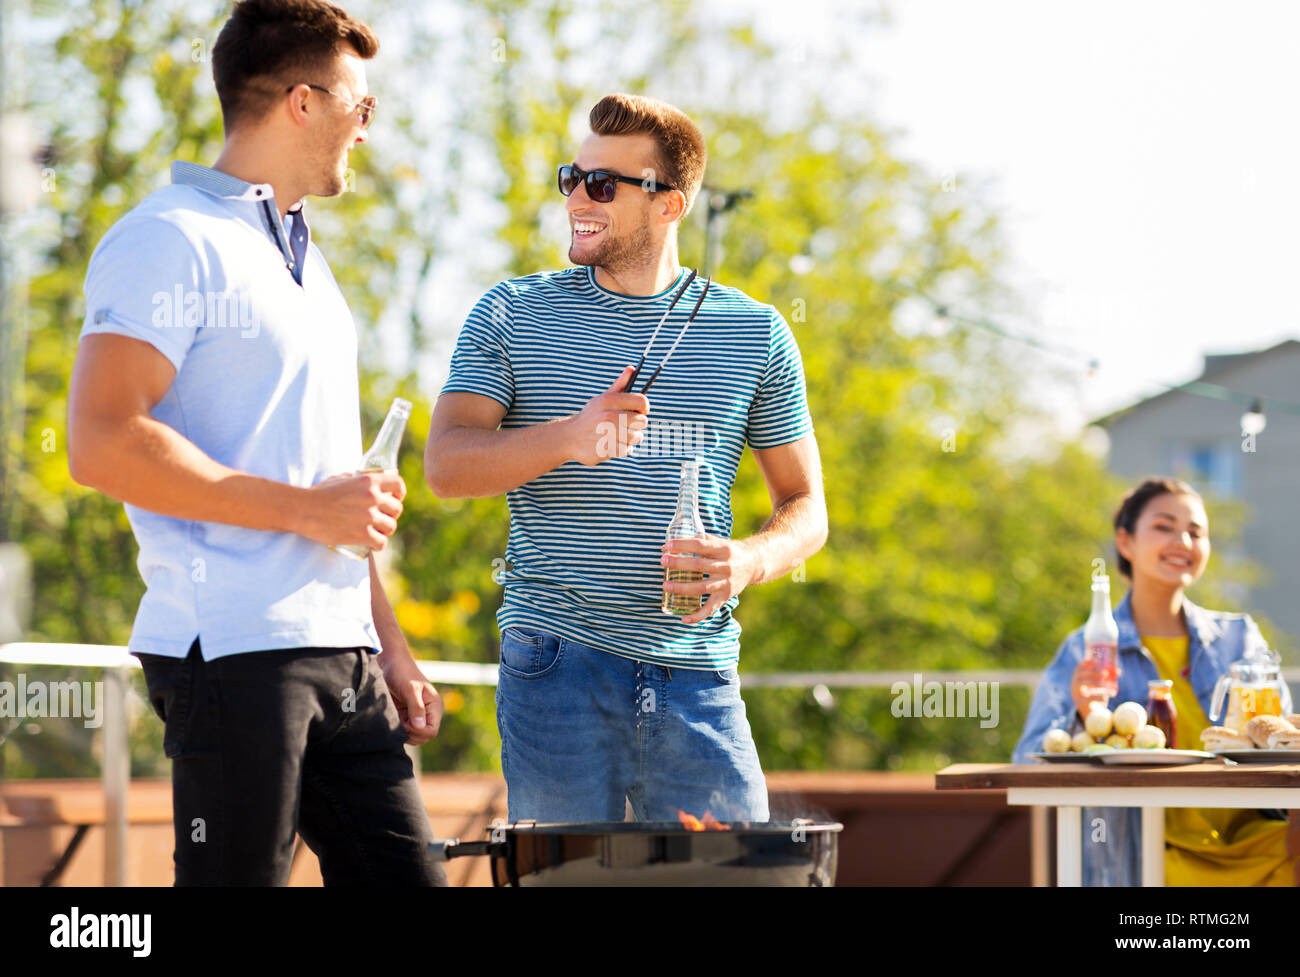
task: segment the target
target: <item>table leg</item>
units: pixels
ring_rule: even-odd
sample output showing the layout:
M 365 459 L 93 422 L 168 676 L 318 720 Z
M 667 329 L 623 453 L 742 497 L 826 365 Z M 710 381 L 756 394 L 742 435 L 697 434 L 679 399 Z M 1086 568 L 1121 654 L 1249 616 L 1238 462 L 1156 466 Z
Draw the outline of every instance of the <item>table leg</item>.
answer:
M 1035 887 L 1047 887 L 1050 883 L 1050 868 L 1049 837 L 1050 831 L 1049 808 L 1041 805 L 1035 805 L 1030 808 L 1031 832 L 1031 885 Z
M 1142 848 L 1142 886 L 1147 887 L 1163 887 L 1165 883 L 1165 809 L 1161 807 L 1143 807 L 1141 818 Z
M 1062 806 L 1057 808 L 1057 887 L 1078 887 L 1082 885 L 1081 807 L 1076 806 Z
M 104 830 L 104 886 L 125 886 L 127 861 L 127 798 L 130 780 L 129 732 L 127 707 L 130 676 L 128 668 L 104 668 L 104 713 L 101 732 L 102 738 L 101 776 L 105 801 Z

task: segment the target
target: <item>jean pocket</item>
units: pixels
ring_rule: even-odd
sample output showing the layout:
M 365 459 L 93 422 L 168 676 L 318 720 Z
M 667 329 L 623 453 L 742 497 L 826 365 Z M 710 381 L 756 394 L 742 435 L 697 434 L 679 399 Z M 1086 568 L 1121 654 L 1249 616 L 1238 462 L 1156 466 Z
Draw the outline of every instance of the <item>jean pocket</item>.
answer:
M 560 665 L 566 643 L 565 639 L 549 633 L 510 626 L 502 632 L 500 663 L 502 672 L 518 678 L 538 679 L 550 674 Z
M 715 679 L 719 684 L 728 685 L 739 685 L 738 669 L 734 667 L 728 669 L 716 670 L 712 673 Z

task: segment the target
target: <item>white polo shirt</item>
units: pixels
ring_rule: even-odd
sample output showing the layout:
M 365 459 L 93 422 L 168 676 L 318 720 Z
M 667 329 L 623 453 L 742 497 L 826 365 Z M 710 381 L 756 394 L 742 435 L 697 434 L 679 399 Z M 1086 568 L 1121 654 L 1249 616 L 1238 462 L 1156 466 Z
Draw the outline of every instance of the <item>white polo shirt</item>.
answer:
M 249 474 L 304 487 L 355 468 L 361 454 L 356 330 L 350 311 L 300 212 L 280 221 L 270 185 L 249 184 L 209 168 L 178 161 L 172 164 L 172 185 L 150 195 L 111 228 L 94 252 L 85 281 L 86 319 L 80 334 L 114 333 L 147 342 L 164 354 L 177 370 L 173 385 L 151 413 L 220 463 Z M 126 511 L 140 549 L 138 567 L 147 586 L 135 619 L 129 648 L 134 651 L 184 658 L 196 636 L 205 660 L 243 652 L 306 647 L 379 647 L 371 615 L 368 566 L 301 536 L 163 516 L 127 504 Z

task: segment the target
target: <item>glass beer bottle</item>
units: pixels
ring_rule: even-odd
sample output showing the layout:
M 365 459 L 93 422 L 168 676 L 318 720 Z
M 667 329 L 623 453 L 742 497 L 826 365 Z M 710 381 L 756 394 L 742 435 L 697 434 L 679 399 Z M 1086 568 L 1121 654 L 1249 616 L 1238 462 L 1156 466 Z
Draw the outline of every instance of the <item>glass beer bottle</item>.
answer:
M 703 528 L 698 505 L 698 484 L 699 462 L 693 459 L 686 459 L 682 464 L 676 510 L 666 536 L 668 540 L 697 537 L 703 535 Z M 665 591 L 661 607 L 663 613 L 681 617 L 692 613 L 703 607 L 704 595 L 675 593 Z M 702 572 L 665 567 L 665 581 L 679 583 L 700 582 L 703 578 Z M 683 553 L 679 556 L 695 556 L 699 554 Z
M 411 402 L 400 398 L 394 398 L 378 435 L 370 448 L 363 457 L 357 469 L 358 473 L 397 470 L 399 449 L 411 408 Z M 372 552 L 369 547 L 361 545 L 341 544 L 329 547 L 337 552 L 359 560 L 365 560 Z
M 1078 698 L 1106 704 L 1118 694 L 1119 665 L 1118 660 L 1118 629 L 1111 610 L 1108 575 L 1096 575 L 1092 582 L 1092 609 L 1084 629 L 1085 655 L 1075 670 L 1073 684 Z

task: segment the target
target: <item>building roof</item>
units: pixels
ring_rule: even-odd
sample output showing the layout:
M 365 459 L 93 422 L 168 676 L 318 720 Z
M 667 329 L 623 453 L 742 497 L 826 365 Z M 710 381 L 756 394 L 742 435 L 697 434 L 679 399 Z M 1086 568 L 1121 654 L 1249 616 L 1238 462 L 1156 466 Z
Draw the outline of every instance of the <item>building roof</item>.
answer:
M 1300 340 L 1288 339 L 1269 348 L 1241 353 L 1221 354 L 1205 354 L 1203 372 L 1194 380 L 1202 382 L 1213 382 L 1231 370 L 1257 359 L 1284 351 L 1300 351 Z M 1116 421 L 1157 402 L 1177 394 L 1189 395 L 1188 391 L 1172 388 L 1093 420 L 1092 425 L 1108 427 Z M 1251 396 L 1249 391 L 1239 391 L 1244 396 Z

